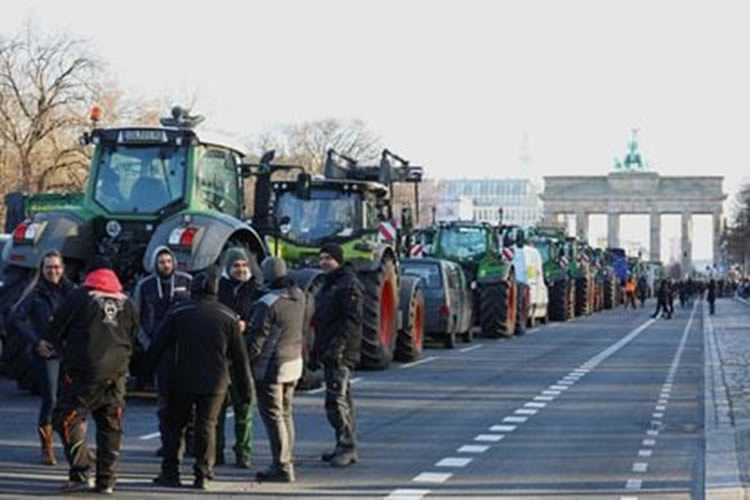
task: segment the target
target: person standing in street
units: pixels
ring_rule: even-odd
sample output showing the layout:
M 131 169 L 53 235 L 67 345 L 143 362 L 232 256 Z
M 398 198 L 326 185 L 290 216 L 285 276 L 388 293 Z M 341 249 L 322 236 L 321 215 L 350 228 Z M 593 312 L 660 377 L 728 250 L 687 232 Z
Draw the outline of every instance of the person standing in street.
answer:
M 635 311 L 636 308 L 636 284 L 635 280 L 633 276 L 629 276 L 626 281 L 625 288 L 625 309 L 627 309 L 630 304 Z
M 257 472 L 256 477 L 259 481 L 293 482 L 295 478 L 293 460 L 295 436 L 292 412 L 292 402 L 296 383 L 302 374 L 303 362 L 302 354 L 303 328 L 305 313 L 305 298 L 302 292 L 287 275 L 285 262 L 277 257 L 268 257 L 262 264 L 263 278 L 269 290 L 259 301 L 253 312 L 248 329 L 247 346 L 255 380 L 258 408 L 268 434 L 271 447 L 272 463 L 268 470 Z
M 336 445 L 333 451 L 322 454 L 321 458 L 335 467 L 344 467 L 358 462 L 355 431 L 355 419 L 350 380 L 352 370 L 359 363 L 362 335 L 363 289 L 351 265 L 344 263 L 343 251 L 340 246 L 334 243 L 329 243 L 322 246 L 319 255 L 319 263 L 325 274 L 325 281 L 316 298 L 316 309 L 313 319 L 316 331 L 315 341 L 309 367 L 314 371 L 323 363 L 326 388 L 325 405 L 327 417 L 335 432 Z
M 645 275 L 641 275 L 637 282 L 636 289 L 637 295 L 640 301 L 641 307 L 642 308 L 644 307 L 648 294 L 648 287 L 649 289 L 648 282 Z
M 178 353 L 174 365 L 174 376 L 168 382 L 164 445 L 161 473 L 153 481 L 157 486 L 180 487 L 179 467 L 181 461 L 179 450 L 182 437 L 195 406 L 194 467 L 194 488 L 208 490 L 208 481 L 213 475 L 217 416 L 225 400 L 230 379 L 241 394 L 250 394 L 250 374 L 247 356 L 239 331 L 239 317 L 218 301 L 221 268 L 213 264 L 206 272 L 195 277 L 191 285 L 191 299 L 175 307 L 162 324 L 144 360 L 143 370 L 146 375 L 152 372 L 164 354 L 172 349 Z
M 219 289 L 219 301 L 239 316 L 241 337 L 245 334 L 252 309 L 255 303 L 262 295 L 260 273 L 255 262 L 242 246 L 228 249 L 224 258 L 226 275 L 221 278 Z M 249 469 L 252 450 L 253 424 L 253 384 L 246 387 L 249 392 L 245 394 L 238 393 L 233 385 L 229 386 L 227 398 L 223 405 L 218 417 L 216 440 L 216 465 L 224 465 L 225 431 L 226 412 L 230 402 L 234 410 L 235 454 L 235 463 L 237 467 Z
M 98 493 L 112 494 L 116 479 L 116 469 L 119 458 L 122 436 L 122 417 L 125 404 L 125 384 L 131 357 L 137 346 L 138 319 L 133 303 L 122 291 L 120 281 L 106 260 L 96 258 L 81 287 L 71 292 L 58 308 L 50 326 L 52 344 L 62 346 L 61 382 L 57 404 L 53 413 L 53 425 L 61 437 L 70 466 L 68 482 L 65 491 L 84 491 L 94 487 Z M 92 464 L 87 447 L 86 430 L 86 417 L 90 411 L 96 423 L 96 479 L 94 484 L 88 476 Z
M 715 312 L 715 303 L 717 292 L 717 284 L 715 279 L 711 278 L 708 284 L 707 289 L 707 299 L 709 306 L 709 314 L 714 316 Z
M 657 299 L 657 304 L 655 312 L 650 316 L 655 319 L 659 314 L 661 312 L 663 316 L 666 316 L 668 310 L 666 302 L 667 300 L 667 283 L 666 279 L 662 279 L 659 284 L 656 295 Z
M 56 404 L 59 372 L 60 368 L 60 346 L 53 343 L 50 330 L 50 324 L 55 311 L 59 305 L 74 288 L 73 283 L 64 276 L 64 266 L 61 254 L 56 249 L 46 253 L 41 260 L 35 276 L 15 304 L 10 316 L 10 324 L 32 347 L 32 369 L 40 389 L 42 401 L 38 417 L 38 429 L 41 445 L 41 462 L 46 465 L 55 465 L 56 461 L 53 446 L 52 411 Z
M 134 291 L 134 302 L 139 315 L 139 326 L 138 341 L 145 352 L 153 341 L 156 330 L 163 320 L 172 306 L 190 298 L 190 285 L 192 278 L 190 274 L 176 270 L 175 255 L 166 245 L 156 248 L 153 264 L 153 273 L 139 281 Z M 168 378 L 174 375 L 174 351 L 164 356 L 157 370 L 156 378 L 157 398 L 157 413 L 162 441 L 162 447 L 156 452 L 160 457 L 163 450 L 163 439 L 166 433 L 165 428 L 165 411 L 167 398 Z M 185 440 L 189 452 L 192 444 L 192 425 L 189 425 Z

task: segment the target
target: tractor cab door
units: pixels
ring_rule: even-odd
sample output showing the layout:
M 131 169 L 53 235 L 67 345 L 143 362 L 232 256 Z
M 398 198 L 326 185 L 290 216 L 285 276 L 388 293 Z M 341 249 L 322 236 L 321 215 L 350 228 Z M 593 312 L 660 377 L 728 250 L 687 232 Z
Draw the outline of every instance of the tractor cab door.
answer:
M 197 163 L 196 182 L 196 193 L 198 198 L 207 209 L 217 211 L 241 219 L 243 210 L 243 196 L 241 180 L 239 173 L 239 159 L 235 153 L 227 149 L 211 146 L 206 146 L 199 149 L 199 158 Z

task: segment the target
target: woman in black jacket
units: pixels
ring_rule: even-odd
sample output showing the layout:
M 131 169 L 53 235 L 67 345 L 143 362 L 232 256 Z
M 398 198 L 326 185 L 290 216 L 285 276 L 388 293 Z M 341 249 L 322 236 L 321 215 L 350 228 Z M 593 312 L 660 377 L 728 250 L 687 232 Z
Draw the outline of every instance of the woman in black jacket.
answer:
M 62 256 L 58 251 L 52 250 L 45 254 L 34 277 L 22 294 L 12 311 L 11 320 L 12 327 L 28 341 L 32 348 L 32 362 L 34 373 L 40 388 L 42 400 L 38 421 L 38 428 L 42 450 L 42 463 L 53 466 L 56 462 L 53 450 L 52 410 L 56 403 L 58 380 L 60 365 L 60 348 L 53 342 L 50 333 L 50 323 L 56 308 L 75 286 L 64 275 L 64 268 Z

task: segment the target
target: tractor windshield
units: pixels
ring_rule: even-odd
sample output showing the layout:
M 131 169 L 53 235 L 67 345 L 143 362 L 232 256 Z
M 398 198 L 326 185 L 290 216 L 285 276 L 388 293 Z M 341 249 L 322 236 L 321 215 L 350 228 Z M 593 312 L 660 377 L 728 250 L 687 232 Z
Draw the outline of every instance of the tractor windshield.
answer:
M 485 254 L 488 250 L 487 245 L 488 234 L 486 229 L 482 227 L 466 227 L 458 226 L 442 229 L 439 241 L 439 251 L 441 255 L 448 259 L 455 259 L 462 260 L 478 258 Z
M 538 240 L 540 241 L 535 241 L 535 245 L 540 254 L 543 262 L 548 262 L 550 259 L 550 245 L 548 241 Z
M 280 195 L 276 204 L 275 216 L 279 222 L 285 217 L 289 217 L 289 223 L 282 227 L 283 236 L 293 242 L 305 245 L 316 246 L 329 239 L 348 239 L 356 236 L 361 231 L 361 194 L 325 189 L 313 189 L 311 199 L 301 199 L 292 192 L 286 192 Z
M 185 147 L 173 145 L 125 145 L 110 143 L 100 145 L 99 160 L 94 187 L 94 199 L 110 213 L 131 214 L 153 214 L 183 199 L 184 193 L 187 152 Z

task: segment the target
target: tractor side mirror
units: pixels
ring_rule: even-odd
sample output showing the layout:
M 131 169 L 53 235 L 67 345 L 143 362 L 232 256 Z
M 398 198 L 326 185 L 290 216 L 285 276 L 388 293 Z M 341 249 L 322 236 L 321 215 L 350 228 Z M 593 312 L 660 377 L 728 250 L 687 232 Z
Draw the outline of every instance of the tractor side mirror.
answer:
M 312 176 L 308 173 L 302 172 L 298 175 L 295 189 L 295 193 L 297 197 L 301 199 L 306 200 L 310 199 L 311 195 L 311 190 Z

